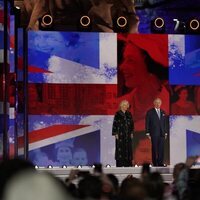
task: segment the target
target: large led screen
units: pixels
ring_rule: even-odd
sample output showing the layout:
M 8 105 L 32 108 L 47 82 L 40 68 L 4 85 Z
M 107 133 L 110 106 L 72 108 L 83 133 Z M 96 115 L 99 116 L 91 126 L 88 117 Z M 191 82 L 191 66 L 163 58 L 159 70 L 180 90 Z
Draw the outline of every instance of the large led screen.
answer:
M 75 165 L 73 158 L 73 153 L 77 148 L 74 142 L 76 141 L 83 154 L 87 155 L 88 164 L 99 161 L 105 164 L 115 165 L 114 155 L 115 147 L 115 138 L 111 135 L 112 129 L 113 117 L 118 108 L 120 102 L 125 99 L 129 101 L 131 106 L 130 110 L 133 116 L 135 126 L 135 130 L 133 144 L 133 164 L 141 164 L 144 162 L 151 162 L 151 143 L 145 135 L 145 129 L 144 125 L 146 111 L 152 107 L 154 98 L 159 97 L 163 100 L 163 108 L 169 115 L 169 96 L 168 73 L 168 35 L 148 35 L 97 33 L 63 32 L 30 32 L 29 33 L 29 49 L 28 66 L 29 72 L 28 97 L 29 139 L 30 159 L 38 165 L 42 165 L 41 160 L 44 155 L 48 164 L 61 165 Z M 57 147 L 63 144 L 67 148 L 63 150 L 65 162 L 58 162 L 56 155 L 52 157 L 51 152 L 56 151 Z M 169 164 L 168 141 L 166 139 L 165 152 L 165 162 Z M 96 150 L 92 149 L 95 141 L 96 143 Z M 89 152 L 95 152 L 95 156 L 90 155 Z M 71 159 L 66 155 L 69 153 Z

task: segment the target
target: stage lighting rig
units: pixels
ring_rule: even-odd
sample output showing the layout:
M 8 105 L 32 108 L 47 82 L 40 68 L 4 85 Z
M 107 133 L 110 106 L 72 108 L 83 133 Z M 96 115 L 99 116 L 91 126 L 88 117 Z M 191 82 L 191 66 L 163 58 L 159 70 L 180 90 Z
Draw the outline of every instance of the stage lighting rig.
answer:
M 120 15 L 122 16 L 119 16 L 114 19 L 113 20 L 113 28 L 114 32 L 121 33 L 127 33 L 129 28 L 129 20 L 126 16 Z
M 200 32 L 200 20 L 196 18 L 194 18 L 192 19 L 187 22 L 187 33 L 192 34 L 199 34 Z
M 79 21 L 78 24 L 78 30 L 81 31 L 91 31 L 92 27 L 92 23 L 91 19 L 88 15 L 84 15 L 82 16 L 81 16 Z
M 46 14 L 40 18 L 39 21 L 39 29 L 42 30 L 47 30 L 45 31 L 49 30 L 52 30 L 53 24 L 53 18 L 50 14 Z
M 151 21 L 151 32 L 154 33 L 165 33 L 165 22 L 163 18 L 162 17 L 158 17 L 152 20 Z

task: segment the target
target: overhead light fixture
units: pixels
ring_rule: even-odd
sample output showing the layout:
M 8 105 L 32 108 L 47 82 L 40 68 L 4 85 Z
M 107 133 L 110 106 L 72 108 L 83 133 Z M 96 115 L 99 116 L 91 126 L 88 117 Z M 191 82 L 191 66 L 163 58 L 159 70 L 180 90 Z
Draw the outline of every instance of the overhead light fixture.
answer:
M 156 18 L 151 21 L 151 32 L 154 33 L 165 33 L 165 22 L 163 18 L 159 17 Z
M 195 31 L 199 29 L 200 25 L 200 22 L 196 19 L 192 19 L 189 24 L 189 27 L 193 30 Z
M 129 22 L 127 17 L 122 15 L 118 17 L 113 19 L 113 26 L 112 24 L 113 28 L 113 31 L 119 33 L 127 33 L 129 30 Z
M 77 24 L 78 31 L 89 32 L 92 30 L 92 23 L 91 19 L 88 15 L 85 15 L 81 16 L 78 23 Z
M 187 24 L 186 22 L 187 26 L 186 25 L 187 29 L 186 27 L 186 33 L 191 34 L 199 34 L 200 32 L 200 19 L 196 18 L 191 18 L 193 19 L 187 20 Z
M 50 26 L 53 22 L 53 19 L 51 15 L 47 14 L 42 17 L 42 22 L 41 20 L 42 24 L 42 25 L 46 26 Z
M 127 24 L 128 22 L 126 18 L 127 17 L 121 16 L 117 18 L 117 24 L 120 28 L 124 28 Z
M 158 28 L 162 28 L 163 27 L 165 23 L 163 19 L 164 18 L 159 17 L 154 20 L 154 25 Z
M 84 27 L 88 27 L 90 25 L 91 21 L 89 16 L 85 15 L 81 17 L 80 20 L 80 24 Z

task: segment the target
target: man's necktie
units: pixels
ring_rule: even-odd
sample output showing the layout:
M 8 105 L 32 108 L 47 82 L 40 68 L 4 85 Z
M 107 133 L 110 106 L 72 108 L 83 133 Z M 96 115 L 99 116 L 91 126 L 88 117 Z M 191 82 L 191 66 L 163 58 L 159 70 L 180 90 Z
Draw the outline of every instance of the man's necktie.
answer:
M 157 113 L 160 120 L 160 109 L 157 109 Z

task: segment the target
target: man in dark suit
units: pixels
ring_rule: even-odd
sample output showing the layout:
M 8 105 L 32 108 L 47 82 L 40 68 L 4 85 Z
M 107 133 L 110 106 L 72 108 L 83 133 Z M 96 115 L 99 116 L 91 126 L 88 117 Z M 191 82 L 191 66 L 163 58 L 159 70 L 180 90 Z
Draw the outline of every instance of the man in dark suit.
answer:
M 163 162 L 164 152 L 164 141 L 167 137 L 168 130 L 167 125 L 167 117 L 165 113 L 162 109 L 160 109 L 162 102 L 160 98 L 156 98 L 154 101 L 154 108 L 151 109 L 147 111 L 146 116 L 146 125 L 145 123 L 146 130 L 146 135 L 151 139 L 152 147 L 152 161 L 154 166 L 164 166 Z

